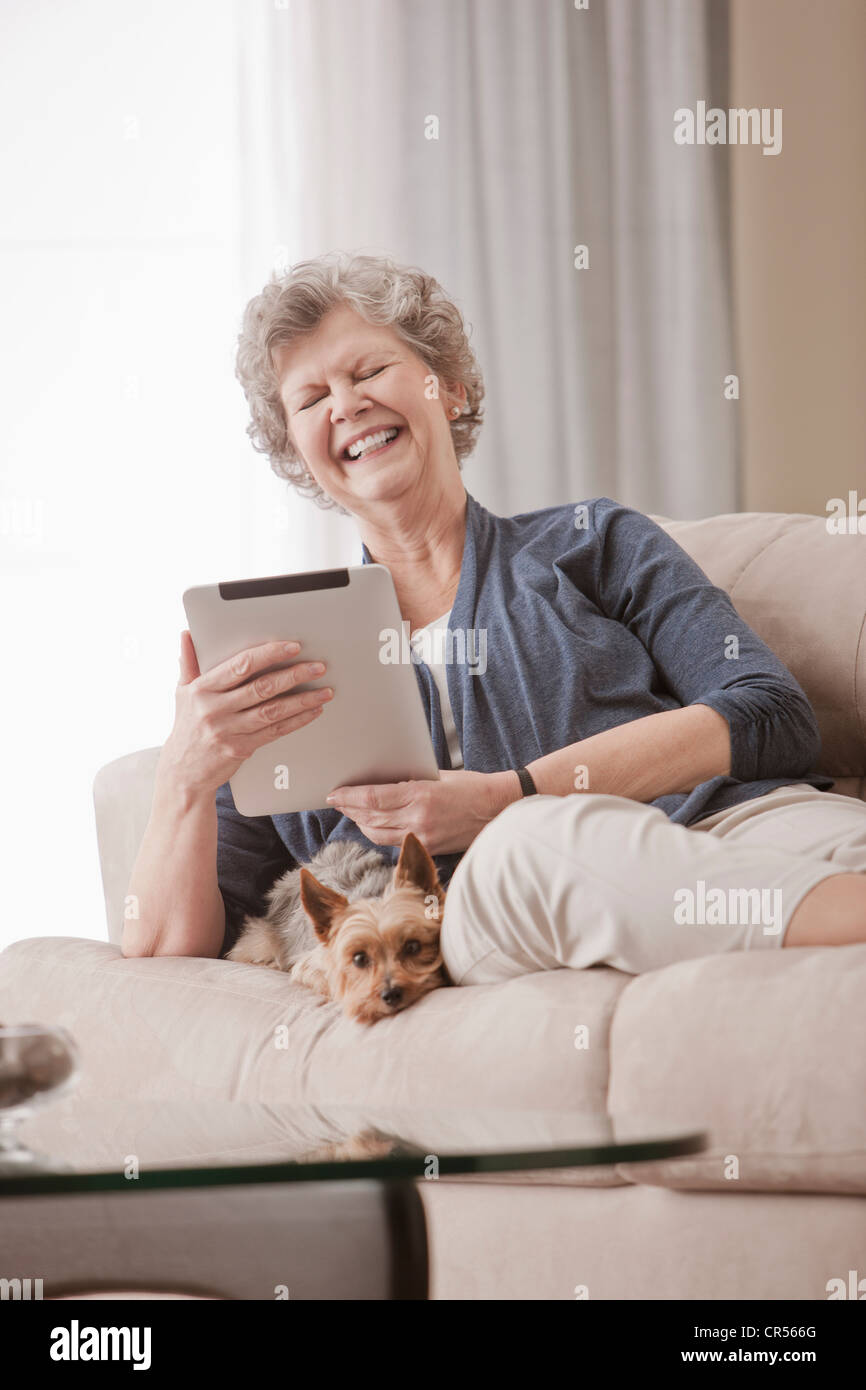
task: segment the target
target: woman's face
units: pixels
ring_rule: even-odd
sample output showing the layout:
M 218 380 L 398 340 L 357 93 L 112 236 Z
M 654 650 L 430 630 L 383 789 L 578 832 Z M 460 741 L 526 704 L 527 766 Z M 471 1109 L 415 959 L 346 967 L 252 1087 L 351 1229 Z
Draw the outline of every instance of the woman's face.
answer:
M 342 304 L 329 311 L 313 332 L 273 351 L 290 436 L 314 479 L 329 496 L 353 513 L 366 511 L 365 504 L 395 499 L 421 486 L 432 484 L 448 470 L 458 471 L 449 425 L 449 411 L 466 400 L 462 386 L 451 393 L 439 382 L 438 397 L 431 397 L 434 381 L 428 365 L 389 327 L 370 324 L 348 305 Z M 383 445 L 380 441 L 355 460 L 345 451 L 356 439 L 396 428 L 397 436 Z

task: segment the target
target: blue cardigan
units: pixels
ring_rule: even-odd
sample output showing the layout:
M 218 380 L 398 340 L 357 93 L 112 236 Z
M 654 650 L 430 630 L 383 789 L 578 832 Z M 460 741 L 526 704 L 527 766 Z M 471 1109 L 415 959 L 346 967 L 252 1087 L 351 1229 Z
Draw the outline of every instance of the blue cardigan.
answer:
M 729 598 L 661 527 L 640 512 L 603 497 L 502 518 L 492 513 L 467 493 L 465 542 L 458 588 L 449 621 L 449 634 L 463 634 L 477 667 L 455 657 L 446 667 L 447 685 L 465 768 L 488 773 L 520 766 L 599 732 L 658 712 L 700 703 L 718 711 L 729 723 L 732 755 L 731 776 L 716 776 L 688 792 L 661 796 L 652 803 L 683 826 L 783 785 L 805 781 L 824 791 L 834 786 L 832 778 L 810 772 L 820 757 L 819 729 L 806 695 L 787 669 L 739 616 Z M 226 907 L 226 932 L 221 955 L 231 948 L 245 914 L 265 912 L 265 892 L 286 869 L 307 862 L 328 840 L 347 838 L 372 846 L 354 822 L 333 808 L 265 817 L 243 817 L 235 808 L 228 782 L 218 788 L 218 882 Z M 428 667 L 419 659 L 414 665 L 439 767 L 450 768 L 437 688 Z M 447 886 L 461 853 L 434 856 L 443 886 Z M 396 845 L 375 847 L 395 864 L 400 848 Z M 362 563 L 373 563 L 362 542 Z

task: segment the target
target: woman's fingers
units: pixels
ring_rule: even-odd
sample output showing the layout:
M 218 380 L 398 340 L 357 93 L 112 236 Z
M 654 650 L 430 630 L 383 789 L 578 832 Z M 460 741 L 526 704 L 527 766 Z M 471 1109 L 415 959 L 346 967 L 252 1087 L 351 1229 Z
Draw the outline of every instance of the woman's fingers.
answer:
M 249 692 L 249 687 L 256 679 L 263 680 L 290 675 L 296 669 L 300 643 L 268 642 L 238 652 L 215 665 L 201 677 L 201 688 L 211 693 Z M 280 670 L 271 669 L 277 667 L 284 668 Z
M 403 781 L 398 783 L 350 785 L 334 788 L 326 799 L 329 805 L 333 804 L 357 811 L 387 812 L 409 806 L 417 798 L 419 783 L 411 781 Z
M 201 675 L 190 632 L 186 629 L 181 632 L 180 654 L 179 661 L 180 673 L 179 684 L 186 685 Z

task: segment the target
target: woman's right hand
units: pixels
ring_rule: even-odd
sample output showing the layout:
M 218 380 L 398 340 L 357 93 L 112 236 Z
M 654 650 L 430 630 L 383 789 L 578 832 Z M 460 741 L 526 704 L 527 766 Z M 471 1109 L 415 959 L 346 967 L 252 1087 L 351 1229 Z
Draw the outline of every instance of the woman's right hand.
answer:
M 283 642 L 271 642 L 241 651 L 201 675 L 189 630 L 181 634 L 180 675 L 176 691 L 175 724 L 161 751 L 157 775 L 194 796 L 209 796 L 230 779 L 247 758 L 260 747 L 309 724 L 318 716 L 334 692 L 328 687 L 297 693 L 294 687 L 318 679 L 325 670 L 324 663 L 297 662 L 300 647 L 292 654 Z M 289 669 L 257 674 L 287 660 L 295 662 Z

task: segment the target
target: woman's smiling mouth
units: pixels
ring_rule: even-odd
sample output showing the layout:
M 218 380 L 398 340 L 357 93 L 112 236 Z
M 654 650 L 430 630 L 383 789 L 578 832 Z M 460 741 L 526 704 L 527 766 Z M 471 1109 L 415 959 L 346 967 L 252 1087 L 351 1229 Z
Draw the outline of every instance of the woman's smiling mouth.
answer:
M 343 461 L 352 463 L 362 461 L 382 453 L 392 445 L 402 435 L 402 427 L 386 427 L 385 429 L 374 431 L 358 439 L 342 451 L 341 457 Z

